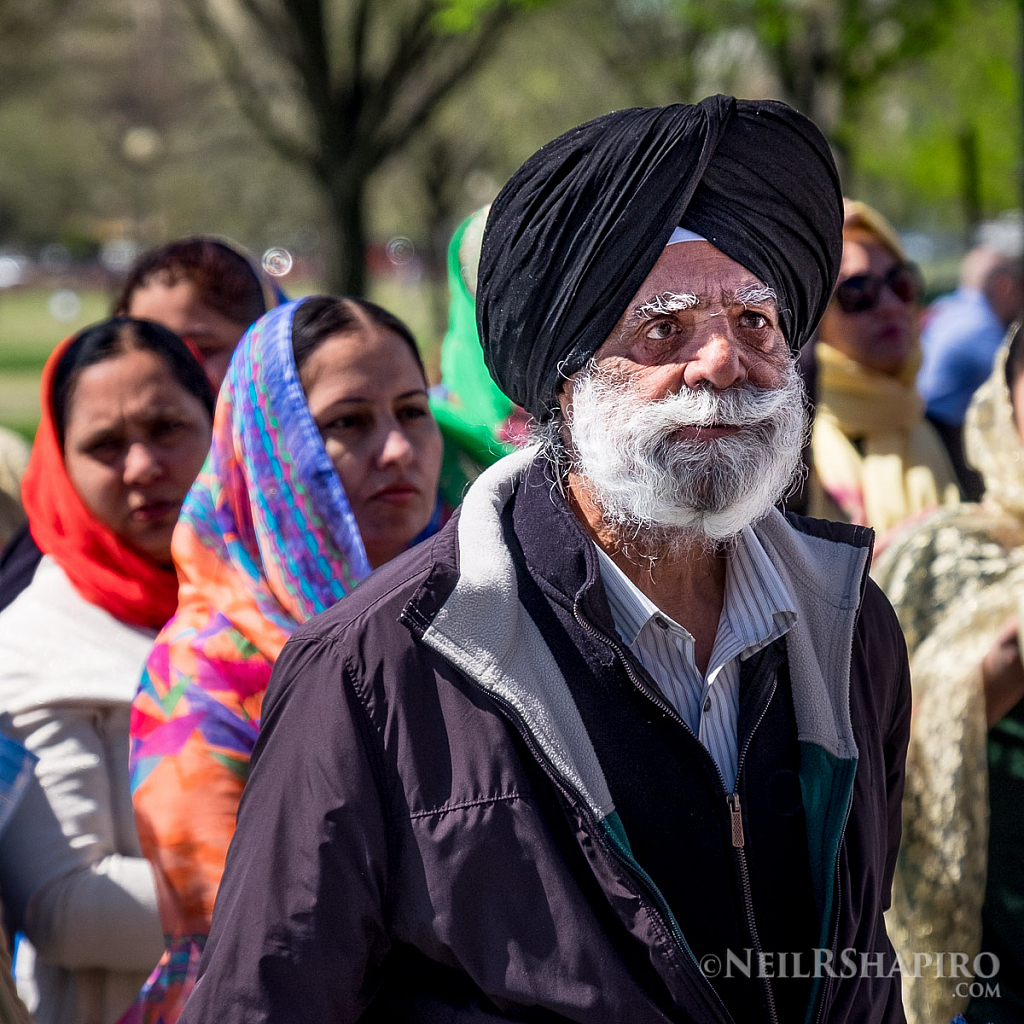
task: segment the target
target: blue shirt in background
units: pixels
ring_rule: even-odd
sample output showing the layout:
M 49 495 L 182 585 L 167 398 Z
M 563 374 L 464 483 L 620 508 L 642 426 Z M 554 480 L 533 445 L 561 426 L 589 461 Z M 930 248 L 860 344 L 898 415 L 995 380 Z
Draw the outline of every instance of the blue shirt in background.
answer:
M 917 388 L 925 403 L 928 416 L 954 426 L 962 425 L 971 397 L 990 374 L 995 356 L 1006 330 L 981 292 L 962 287 L 955 292 L 935 301 L 922 333 L 923 363 L 917 379 Z
M 33 773 L 37 757 L 19 744 L 0 732 L 0 832 L 2 832 L 20 800 L 26 786 Z

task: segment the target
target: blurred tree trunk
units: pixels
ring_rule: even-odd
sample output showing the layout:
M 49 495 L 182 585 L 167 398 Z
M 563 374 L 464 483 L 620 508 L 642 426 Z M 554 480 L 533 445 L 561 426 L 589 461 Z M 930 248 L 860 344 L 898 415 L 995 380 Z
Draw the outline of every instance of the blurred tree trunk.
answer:
M 520 5 L 519 0 L 225 0 L 220 5 L 203 0 L 185 0 L 197 27 L 210 43 L 244 113 L 267 143 L 296 166 L 305 170 L 322 190 L 330 223 L 323 228 L 329 239 L 329 288 L 342 293 L 360 295 L 366 292 L 367 188 L 375 173 L 386 160 L 406 147 L 452 90 L 484 63 Z
M 369 174 L 357 168 L 346 167 L 343 162 L 322 182 L 331 219 L 331 229 L 328 233 L 328 278 L 325 285 L 332 293 L 363 296 L 366 290 L 366 255 L 368 239 L 366 224 L 365 197 Z

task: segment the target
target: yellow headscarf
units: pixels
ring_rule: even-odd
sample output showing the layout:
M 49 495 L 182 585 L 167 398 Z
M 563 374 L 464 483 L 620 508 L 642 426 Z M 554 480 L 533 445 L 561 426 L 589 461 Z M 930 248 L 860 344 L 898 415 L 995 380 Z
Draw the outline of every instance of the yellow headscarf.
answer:
M 930 507 L 958 502 L 959 493 L 952 465 L 938 435 L 924 417 L 924 406 L 914 387 L 921 356 L 918 343 L 894 376 L 869 370 L 819 340 L 815 352 L 819 367 L 817 408 L 812 440 L 815 476 L 810 514 L 843 519 L 872 527 L 881 534 Z M 861 202 L 845 200 L 844 237 L 853 232 L 868 232 L 899 260 L 906 257 L 894 228 L 876 211 Z

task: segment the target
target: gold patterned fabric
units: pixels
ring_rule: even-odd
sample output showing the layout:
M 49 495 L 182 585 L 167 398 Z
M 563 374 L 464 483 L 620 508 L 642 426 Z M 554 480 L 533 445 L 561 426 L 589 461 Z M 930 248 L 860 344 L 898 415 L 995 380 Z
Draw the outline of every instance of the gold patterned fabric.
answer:
M 980 949 L 988 838 L 987 728 L 980 665 L 1003 623 L 1018 610 L 1024 594 L 1024 450 L 1016 433 L 1004 377 L 1005 345 L 986 384 L 979 390 L 968 413 L 965 431 L 970 459 L 985 477 L 986 497 L 982 504 L 942 509 L 894 539 L 876 563 L 872 573 L 896 609 L 907 640 L 910 657 L 914 706 L 903 809 L 903 834 L 886 927 L 903 963 L 913 968 L 915 954 L 965 952 L 971 961 Z M 921 966 L 920 977 L 903 976 L 903 994 L 909 1024 L 947 1024 L 969 1001 L 954 994 L 958 978 L 938 978 L 934 967 Z

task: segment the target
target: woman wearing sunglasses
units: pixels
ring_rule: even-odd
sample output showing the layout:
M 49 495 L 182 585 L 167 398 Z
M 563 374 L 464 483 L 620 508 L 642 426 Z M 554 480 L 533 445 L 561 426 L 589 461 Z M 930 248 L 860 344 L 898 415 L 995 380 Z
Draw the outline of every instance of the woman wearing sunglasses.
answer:
M 896 232 L 878 212 L 860 202 L 845 200 L 844 248 L 838 285 L 820 325 L 815 351 L 818 368 L 818 401 L 812 437 L 813 470 L 810 493 L 810 515 L 871 526 L 882 535 L 901 522 L 929 508 L 959 501 L 955 474 L 939 436 L 924 416 L 924 406 L 914 387 L 920 363 L 919 322 L 922 289 L 918 268 L 907 260 Z

